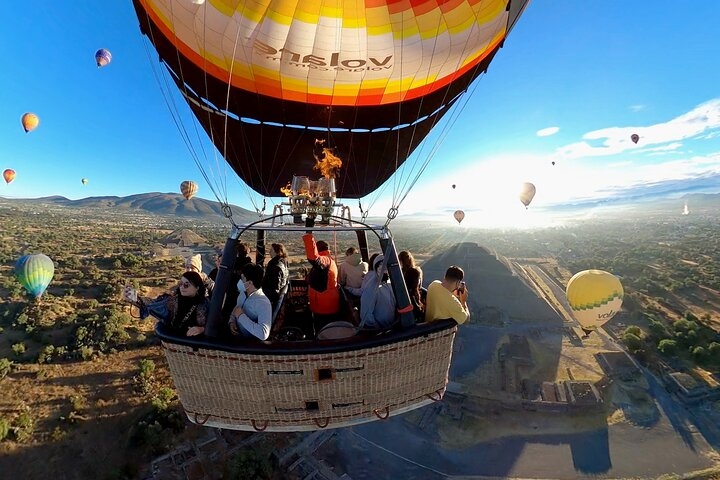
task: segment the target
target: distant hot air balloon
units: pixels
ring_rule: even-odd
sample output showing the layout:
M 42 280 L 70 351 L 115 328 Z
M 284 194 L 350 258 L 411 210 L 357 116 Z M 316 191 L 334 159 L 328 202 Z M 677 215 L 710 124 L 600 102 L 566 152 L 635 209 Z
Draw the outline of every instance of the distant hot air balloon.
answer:
M 95 54 L 95 59 L 98 68 L 103 67 L 109 64 L 112 60 L 112 55 L 110 51 L 106 49 L 102 48 L 97 50 Z
M 195 196 L 198 190 L 198 186 L 196 182 L 192 181 L 183 181 L 180 186 L 181 193 L 183 194 L 184 198 L 188 200 Z
M 519 196 L 520 201 L 525 205 L 526 209 L 531 202 L 536 192 L 536 189 L 533 183 L 526 182 L 522 184 Z
M 23 115 L 21 121 L 23 127 L 26 133 L 31 131 L 35 129 L 39 124 L 39 118 L 36 114 L 28 112 Z
M 88 179 L 86 178 L 82 178 L 81 181 L 82 184 L 85 185 L 88 183 Z
M 632 142 L 636 144 L 638 143 L 639 139 L 640 138 L 638 134 L 632 134 L 631 137 Z
M 454 213 L 454 218 L 458 221 L 456 222 L 461 223 L 465 216 L 465 213 L 461 210 L 456 210 Z
M 556 162 L 554 161 L 551 162 L 553 166 L 554 166 Z
M 20 257 L 16 263 L 15 268 L 15 274 L 17 278 L 27 291 L 36 298 L 40 298 L 53 278 L 54 272 L 54 263 L 49 257 L 43 254 L 32 254 Z
M 3 177 L 5 180 L 7 184 L 11 183 L 14 179 L 16 175 L 15 171 L 11 169 L 5 169 L 3 173 Z
M 620 309 L 623 301 L 624 291 L 620 281 L 617 276 L 605 271 L 592 269 L 582 271 L 575 274 L 568 283 L 566 290 L 567 299 L 574 315 L 584 331 L 588 333 L 603 325 L 613 317 Z
M 453 183 L 452 188 L 455 189 L 456 187 L 455 183 L 454 185 Z

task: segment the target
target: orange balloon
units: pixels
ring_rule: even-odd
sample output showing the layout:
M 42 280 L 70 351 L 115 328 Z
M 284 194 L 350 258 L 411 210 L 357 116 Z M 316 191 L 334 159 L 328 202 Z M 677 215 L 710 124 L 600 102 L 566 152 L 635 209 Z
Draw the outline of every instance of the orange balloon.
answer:
M 24 129 L 26 133 L 31 131 L 35 129 L 39 124 L 39 118 L 36 114 L 32 113 L 25 113 L 22 117 L 21 122 Z
M 7 169 L 3 171 L 3 176 L 7 184 L 11 183 L 13 181 L 16 176 L 16 172 L 11 169 Z

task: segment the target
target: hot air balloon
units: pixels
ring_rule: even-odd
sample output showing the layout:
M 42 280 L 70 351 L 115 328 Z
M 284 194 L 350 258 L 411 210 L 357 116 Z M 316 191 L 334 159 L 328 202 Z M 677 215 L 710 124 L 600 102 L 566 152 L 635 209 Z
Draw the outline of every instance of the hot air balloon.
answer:
M 638 134 L 632 134 L 631 137 L 631 141 L 635 144 L 637 144 L 640 138 Z
M 591 269 L 576 273 L 569 281 L 566 288 L 566 296 L 574 316 L 586 333 L 593 331 L 607 322 L 620 310 L 622 304 L 624 292 L 622 285 L 617 276 L 605 271 Z
M 11 183 L 15 178 L 16 176 L 16 172 L 12 169 L 5 169 L 3 173 L 3 177 L 7 184 Z
M 54 263 L 49 257 L 43 254 L 33 254 L 20 257 L 16 263 L 15 268 L 15 275 L 24 288 L 37 299 L 40 298 L 53 278 L 54 272 Z
M 520 200 L 527 209 L 528 206 L 534 197 L 536 190 L 534 184 L 527 182 L 522 184 L 519 196 Z
M 464 211 L 460 210 L 456 210 L 454 213 L 454 217 L 457 222 L 460 223 L 461 223 L 465 216 L 465 215 Z
M 192 181 L 183 181 L 180 186 L 180 190 L 185 199 L 188 200 L 195 196 L 198 190 L 198 186 L 196 182 Z
M 456 189 L 456 185 L 454 183 L 452 186 L 453 189 Z
M 102 48 L 97 50 L 95 54 L 95 60 L 98 68 L 104 67 L 109 64 L 112 60 L 112 55 L 110 51 L 106 49 Z
M 403 284 L 393 239 L 370 225 L 337 222 L 334 198 L 364 198 L 394 175 L 414 170 L 401 167 L 445 115 L 457 104 L 476 78 L 486 71 L 529 1 L 525 0 L 478 2 L 404 2 L 378 0 L 369 8 L 357 8 L 349 2 L 336 2 L 336 8 L 318 8 L 317 0 L 296 0 L 289 9 L 267 7 L 267 1 L 205 2 L 200 11 L 193 2 L 172 0 L 133 0 L 141 31 L 153 45 L 170 82 L 160 82 L 161 90 L 173 81 L 224 160 L 251 189 L 263 196 L 275 197 L 281 190 L 290 198 L 275 208 L 273 215 L 242 226 L 233 223 L 217 272 L 203 339 L 179 337 L 159 323 L 156 328 L 186 415 L 192 422 L 215 427 L 256 431 L 295 431 L 342 427 L 377 420 L 443 399 L 457 325 L 451 320 L 416 323 L 406 288 L 393 288 L 400 327 L 371 338 L 333 336 L 333 343 L 323 343 L 323 332 L 305 331 L 307 342 L 287 342 L 288 335 L 257 343 L 220 344 L 217 340 L 227 323 L 226 307 L 234 307 L 230 285 L 239 234 L 256 231 L 257 255 L 265 253 L 266 233 L 296 231 L 355 230 L 362 259 L 367 262 L 368 234 L 379 239 L 393 286 Z M 281 314 L 285 325 L 301 324 L 307 309 L 308 282 L 291 282 Z M 347 332 L 356 332 L 352 309 L 342 308 L 332 326 Z M 195 158 L 200 169 L 216 165 L 216 159 Z M 314 168 L 323 176 L 317 181 L 308 179 Z M 374 382 L 363 380 L 371 370 Z M 313 225 L 317 215 L 322 226 Z
M 31 131 L 35 129 L 39 124 L 39 118 L 36 114 L 27 112 L 22 116 L 21 121 L 23 127 L 26 133 Z
M 361 198 L 382 185 L 402 164 L 467 89 L 471 82 L 486 70 L 528 2 L 517 0 L 508 3 L 508 8 L 486 8 L 483 2 L 424 2 L 421 16 L 411 4 L 380 0 L 369 9 L 346 8 L 318 9 L 316 0 L 298 0 L 290 10 L 281 14 L 261 2 L 235 1 L 230 8 L 221 2 L 205 2 L 201 18 L 190 2 L 134 0 L 141 29 L 155 47 L 204 129 L 236 173 L 254 190 L 263 196 L 276 196 L 289 181 L 312 159 L 314 141 L 321 131 L 345 163 L 337 188 L 338 198 Z M 223 32 L 232 41 L 216 41 L 216 32 Z M 227 149 L 227 138 L 240 139 L 235 147 Z M 317 25 L 336 25 L 329 29 Z M 207 115 L 210 107 L 216 114 Z
M 88 179 L 86 178 L 82 178 L 81 181 L 82 184 L 85 185 L 88 183 Z

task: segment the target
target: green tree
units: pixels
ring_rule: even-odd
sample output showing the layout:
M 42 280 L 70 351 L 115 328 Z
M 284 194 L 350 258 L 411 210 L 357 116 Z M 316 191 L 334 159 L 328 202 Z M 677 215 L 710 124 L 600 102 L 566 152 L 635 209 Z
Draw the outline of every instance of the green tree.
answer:
M 633 353 L 638 351 L 642 349 L 643 344 L 641 338 L 635 334 L 626 332 L 623 336 L 623 341 L 629 351 Z
M 658 344 L 658 351 L 666 355 L 670 355 L 674 353 L 677 349 L 677 342 L 672 339 L 662 339 Z

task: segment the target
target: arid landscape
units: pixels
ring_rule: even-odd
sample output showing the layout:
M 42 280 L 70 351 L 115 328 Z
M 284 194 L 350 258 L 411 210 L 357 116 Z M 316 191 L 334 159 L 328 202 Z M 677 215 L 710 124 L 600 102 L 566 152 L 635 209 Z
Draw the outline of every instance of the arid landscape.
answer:
M 460 264 L 466 271 L 472 317 L 457 336 L 447 394 L 442 402 L 381 422 L 311 434 L 270 434 L 218 431 L 190 424 L 181 410 L 151 319 L 142 320 L 119 300 L 123 284 L 133 284 L 149 297 L 170 288 L 183 270 L 183 256 L 201 252 L 207 273 L 228 232 L 221 217 L 199 217 L 97 204 L 76 206 L 47 201 L 0 200 L 0 459 L 2 478 L 46 478 L 49 471 L 59 478 L 248 478 L 248 470 L 262 478 L 398 478 L 472 478 L 491 477 L 550 478 L 719 478 L 720 452 L 720 241 L 715 228 L 716 196 L 709 196 L 686 218 L 659 206 L 601 214 L 592 220 L 539 230 L 482 230 L 400 221 L 392 227 L 398 249 L 410 249 L 421 263 L 426 283 L 441 276 L 448 264 Z M 584 339 L 564 296 L 564 287 L 574 272 L 590 267 L 612 271 L 621 277 L 626 291 L 623 311 L 601 330 Z M 12 274 L 15 261 L 23 254 L 41 252 L 53 258 L 56 275 L 39 303 L 33 302 Z M 291 270 L 299 275 L 305 263 L 296 234 L 279 237 L 291 249 Z M 643 433 L 657 453 L 654 461 L 633 459 L 633 439 Z M 340 234 L 331 241 L 333 250 L 343 251 L 353 239 Z

